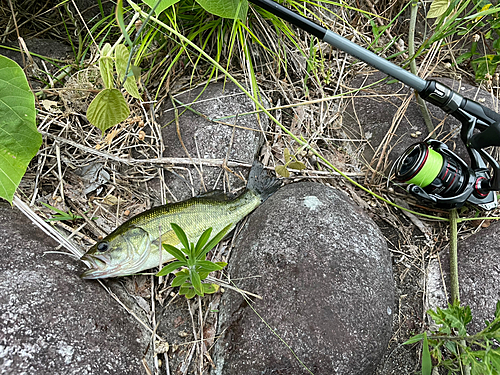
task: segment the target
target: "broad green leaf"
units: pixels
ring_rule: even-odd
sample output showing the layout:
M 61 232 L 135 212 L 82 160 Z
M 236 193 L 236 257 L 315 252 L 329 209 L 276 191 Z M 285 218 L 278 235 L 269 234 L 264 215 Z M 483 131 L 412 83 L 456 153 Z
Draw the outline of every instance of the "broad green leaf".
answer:
M 422 375 L 431 375 L 432 371 L 432 362 L 429 350 L 429 347 L 426 333 L 424 333 L 423 341 L 422 356 Z
M 142 1 L 153 9 L 156 6 L 155 11 L 154 11 L 157 16 L 161 14 L 165 9 L 177 3 L 180 0 L 142 0 Z M 157 6 L 155 5 L 159 3 Z
M 199 276 L 200 274 L 200 279 L 203 280 L 207 278 L 210 272 L 204 271 L 198 271 Z
M 306 168 L 305 164 L 299 161 L 294 161 L 288 164 L 288 168 L 292 169 L 301 170 L 305 169 Z
M 185 263 L 178 261 L 174 261 L 161 269 L 156 275 L 157 276 L 163 276 L 167 275 L 177 269 L 185 265 L 183 264 Z
M 218 291 L 220 287 L 216 284 L 202 284 L 204 294 L 212 294 Z
M 129 58 L 130 53 L 128 48 L 123 44 L 118 44 L 115 49 L 115 60 L 116 68 L 118 75 L 121 84 L 125 78 L 127 71 L 127 66 Z M 132 96 L 137 99 L 142 99 L 138 91 L 137 84 L 135 78 L 130 68 L 131 74 L 127 76 L 124 85 L 125 90 Z
M 179 240 L 186 250 L 189 250 L 190 248 L 189 242 L 185 233 L 177 224 L 173 223 L 171 223 L 171 226 Z
M 204 259 L 206 255 L 214 247 L 221 241 L 233 224 L 231 223 L 224 228 L 216 235 L 215 235 L 205 247 L 201 253 L 198 257 L 198 259 Z
M 172 282 L 171 286 L 174 287 L 180 286 L 186 282 L 186 281 L 189 277 L 189 272 L 188 270 L 184 270 L 177 273 L 176 276 Z
M 426 18 L 436 18 L 440 16 L 445 13 L 449 6 L 449 1 L 447 0 L 433 0 Z
M 290 173 L 285 165 L 277 165 L 275 168 L 275 172 L 279 175 L 283 177 L 288 178 L 290 177 Z
M 42 135 L 37 131 L 36 120 L 35 101 L 23 71 L 17 63 L 5 57 L 0 55 L 0 196 L 11 203 L 15 192 L 31 160 L 36 154 L 42 142 Z
M 242 20 L 246 20 L 247 16 L 248 6 L 248 0 L 196 0 L 206 11 L 220 17 L 225 18 L 234 19 L 238 18 Z
M 101 51 L 101 55 L 99 59 L 99 67 L 100 73 L 104 83 L 105 88 L 110 89 L 114 87 L 113 76 L 113 60 L 111 54 L 111 45 L 107 42 L 103 47 Z
M 91 103 L 87 111 L 87 118 L 89 122 L 98 128 L 103 132 L 109 128 L 127 119 L 130 113 L 128 106 L 121 92 L 117 89 L 105 89 L 98 94 Z
M 215 264 L 216 264 L 223 268 L 227 266 L 227 263 L 225 262 L 215 262 Z
M 500 372 L 500 349 L 496 348 L 498 349 L 491 349 L 489 353 L 490 356 L 489 357 L 491 363 L 499 374 Z
M 163 244 L 164 249 L 178 260 L 184 262 L 186 262 L 186 258 L 183 252 L 175 247 L 169 244 Z

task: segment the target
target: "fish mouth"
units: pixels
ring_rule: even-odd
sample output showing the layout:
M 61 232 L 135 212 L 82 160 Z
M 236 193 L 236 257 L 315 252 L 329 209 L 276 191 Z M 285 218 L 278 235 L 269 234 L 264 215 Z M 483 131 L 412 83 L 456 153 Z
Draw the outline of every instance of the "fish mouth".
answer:
M 103 256 L 86 254 L 79 258 L 83 261 L 90 263 L 91 268 L 83 272 L 80 276 L 83 279 L 94 279 L 107 278 L 111 277 L 118 276 L 122 268 L 118 266 L 114 267 L 109 267 L 108 264 Z

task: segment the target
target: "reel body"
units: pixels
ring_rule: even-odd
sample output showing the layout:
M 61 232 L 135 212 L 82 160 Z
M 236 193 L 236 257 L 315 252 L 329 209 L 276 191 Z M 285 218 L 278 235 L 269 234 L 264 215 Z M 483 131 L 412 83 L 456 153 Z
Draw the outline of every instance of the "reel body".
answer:
M 395 181 L 408 183 L 408 191 L 414 196 L 428 204 L 440 208 L 449 209 L 458 208 L 469 202 L 488 210 L 497 207 L 496 194 L 491 189 L 489 172 L 484 161 L 480 158 L 476 159 L 474 165 L 477 167 L 473 169 L 443 143 L 432 139 L 425 142 L 418 143 L 411 146 L 395 161 Z

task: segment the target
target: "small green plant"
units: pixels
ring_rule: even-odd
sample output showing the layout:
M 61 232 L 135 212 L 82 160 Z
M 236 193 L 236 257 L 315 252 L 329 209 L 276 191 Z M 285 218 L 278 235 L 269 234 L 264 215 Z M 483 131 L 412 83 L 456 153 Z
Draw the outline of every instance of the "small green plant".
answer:
M 276 173 L 286 178 L 290 177 L 290 173 L 288 168 L 293 169 L 302 170 L 306 168 L 305 164 L 302 162 L 298 161 L 296 156 L 295 155 L 291 155 L 289 149 L 285 147 L 284 152 L 285 165 L 277 165 L 275 168 Z
M 112 47 L 109 43 L 106 43 L 101 50 L 101 55 L 99 61 L 99 67 L 101 76 L 104 83 L 105 89 L 98 94 L 91 103 L 87 111 L 87 119 L 95 126 L 99 128 L 103 132 L 109 128 L 123 121 L 128 117 L 130 112 L 126 101 L 119 88 L 116 88 L 114 83 L 115 79 L 113 66 L 115 66 L 116 74 L 118 81 L 118 87 L 122 85 L 129 94 L 136 99 L 140 99 L 141 97 L 138 91 L 136 79 L 133 74 L 133 70 L 128 68 L 128 62 L 130 53 L 128 48 L 123 44 L 118 44 Z
M 66 212 L 48 204 L 41 202 L 44 206 L 57 213 L 52 217 L 46 220 L 47 221 L 63 221 L 67 220 L 74 221 L 78 219 L 82 219 L 82 217 L 73 213 L 72 213 L 70 209 Z
M 422 357 L 422 375 L 431 375 L 433 362 L 447 369 L 449 374 L 461 374 L 464 367 L 469 366 L 471 374 L 492 375 L 500 375 L 500 349 L 497 345 L 500 341 L 500 300 L 496 305 L 495 319 L 491 322 L 486 321 L 486 327 L 479 333 L 472 335 L 467 334 L 466 326 L 472 319 L 471 311 L 469 306 L 460 306 L 457 300 L 446 309 L 437 308 L 436 311 L 431 310 L 427 312 L 440 327 L 437 331 L 426 332 L 416 335 L 403 344 L 411 344 L 423 340 Z
M 202 296 L 215 293 L 219 288 L 218 284 L 202 283 L 208 276 L 210 272 L 217 271 L 225 267 L 228 264 L 224 262 L 212 262 L 206 260 L 206 256 L 210 250 L 220 242 L 232 225 L 228 225 L 217 234 L 208 242 L 213 228 L 208 228 L 201 236 L 195 245 L 189 242 L 185 233 L 178 225 L 172 223 L 171 226 L 184 248 L 179 249 L 169 244 L 163 244 L 165 250 L 177 259 L 177 260 L 163 267 L 161 271 L 157 273 L 157 276 L 164 276 L 182 267 L 184 268 L 175 274 L 177 275 L 172 282 L 171 287 L 180 287 L 179 294 L 185 295 L 188 300 L 197 295 Z

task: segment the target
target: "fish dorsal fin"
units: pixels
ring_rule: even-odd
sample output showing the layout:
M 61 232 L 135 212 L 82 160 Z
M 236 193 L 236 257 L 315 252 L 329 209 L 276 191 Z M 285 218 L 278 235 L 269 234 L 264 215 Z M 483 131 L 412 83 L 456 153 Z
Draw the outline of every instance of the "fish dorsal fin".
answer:
M 196 198 L 207 198 L 219 201 L 228 201 L 234 199 L 234 195 L 229 193 L 225 193 L 224 191 L 220 190 L 212 190 L 214 191 L 210 191 L 202 193 L 196 196 Z

